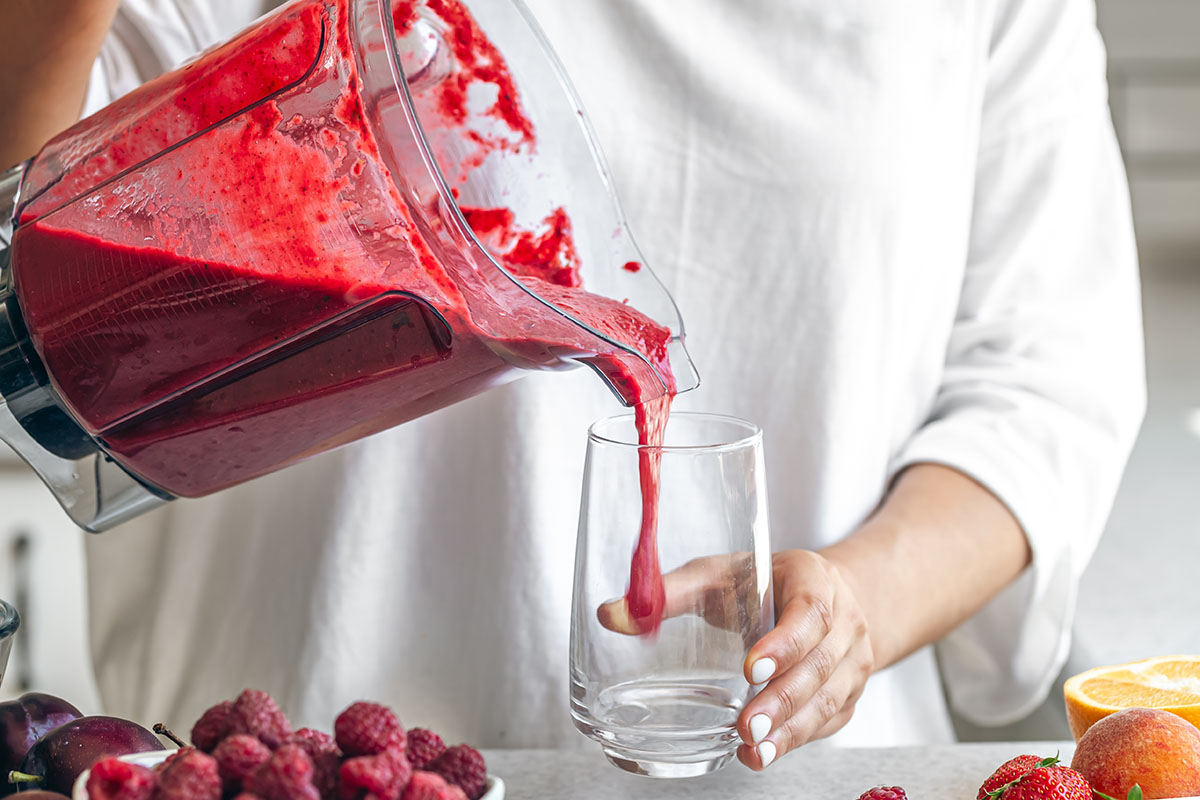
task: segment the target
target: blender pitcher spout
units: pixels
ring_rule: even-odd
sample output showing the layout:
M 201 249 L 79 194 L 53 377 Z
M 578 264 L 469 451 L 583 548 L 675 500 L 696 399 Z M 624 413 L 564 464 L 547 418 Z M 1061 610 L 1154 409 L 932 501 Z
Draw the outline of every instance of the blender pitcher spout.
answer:
M 700 384 L 700 376 L 686 345 L 686 330 L 681 311 L 667 288 L 642 259 L 630 233 L 619 206 L 619 202 L 614 194 L 612 199 L 630 248 L 639 254 L 639 261 L 627 262 L 621 271 L 629 274 L 633 265 L 641 265 L 639 269 L 633 270 L 632 277 L 639 282 L 628 290 L 633 293 L 624 301 L 639 309 L 670 332 L 670 338 L 666 341 L 663 356 L 657 363 L 651 364 L 663 385 L 663 393 L 680 394 L 696 389 Z M 625 405 L 636 405 L 619 391 L 618 396 Z M 643 401 L 655 398 L 645 397 Z
M 691 391 L 699 387 L 701 380 L 690 354 L 686 348 L 682 334 L 674 338 L 668 346 L 668 352 L 672 370 L 674 374 L 677 394 Z
M 666 289 L 647 268 L 639 269 L 644 279 L 637 293 L 637 300 L 629 299 L 621 303 L 641 309 L 653 309 L 659 313 L 650 317 L 654 326 L 666 334 L 659 346 L 646 347 L 647 334 L 639 336 L 641 347 L 629 347 L 627 336 L 613 337 L 610 332 L 596 331 L 596 335 L 609 341 L 617 350 L 613 355 L 578 359 L 590 367 L 601 377 L 623 405 L 630 407 L 657 399 L 665 395 L 677 395 L 696 389 L 700 383 L 699 373 L 686 346 L 686 332 L 682 317 L 673 299 Z
M 686 349 L 682 336 L 671 338 L 666 348 L 669 370 L 645 360 L 631 367 L 627 364 L 614 371 L 611 361 L 592 358 L 580 359 L 600 377 L 623 405 L 631 407 L 658 399 L 667 394 L 675 395 L 696 389 L 700 383 L 699 375 Z

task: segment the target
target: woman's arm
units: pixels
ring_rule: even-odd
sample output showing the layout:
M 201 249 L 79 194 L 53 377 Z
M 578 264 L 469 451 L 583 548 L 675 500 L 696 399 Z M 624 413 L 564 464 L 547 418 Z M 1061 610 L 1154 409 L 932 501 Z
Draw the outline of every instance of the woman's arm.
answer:
M 119 4 L 119 0 L 8 0 L 0 11 L 0 105 L 5 111 L 6 124 L 0 132 L 0 170 L 34 155 L 48 140 L 78 120 L 83 107 L 90 71 Z
M 850 583 L 869 623 L 876 670 L 890 665 L 954 629 L 1015 579 L 1031 561 L 1030 545 L 1015 518 L 996 497 L 962 472 L 939 465 L 917 464 L 902 473 L 880 510 L 850 537 L 822 551 Z

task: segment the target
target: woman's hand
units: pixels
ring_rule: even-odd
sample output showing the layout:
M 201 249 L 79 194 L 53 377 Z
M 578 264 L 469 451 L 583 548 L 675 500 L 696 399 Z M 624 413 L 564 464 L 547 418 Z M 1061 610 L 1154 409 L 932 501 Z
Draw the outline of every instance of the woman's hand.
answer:
M 767 684 L 744 708 L 738 720 L 738 730 L 745 743 L 738 749 L 738 758 L 747 766 L 758 771 L 794 748 L 836 732 L 849 720 L 866 683 L 876 666 L 865 614 L 845 573 L 822 554 L 801 549 L 776 553 L 773 559 L 773 582 L 777 625 L 751 648 L 743 669 L 751 684 Z
M 776 627 L 753 645 L 743 667 L 747 680 L 754 684 L 767 683 L 762 692 L 749 702 L 738 719 L 738 730 L 746 744 L 739 748 L 739 759 L 752 769 L 761 769 L 786 752 L 809 741 L 832 734 L 848 721 L 862 689 L 875 667 L 874 652 L 867 634 L 866 618 L 846 577 L 830 560 L 815 552 L 793 549 L 773 555 L 773 583 Z M 743 630 L 752 616 L 739 603 L 753 592 L 738 584 L 754 578 L 752 553 L 697 558 L 664 576 L 667 618 L 693 613 L 713 626 L 732 631 Z M 597 615 L 604 628 L 634 636 L 640 631 L 629 615 L 623 598 L 601 605 Z
M 776 627 L 753 645 L 743 667 L 747 680 L 767 686 L 742 709 L 737 728 L 746 744 L 739 748 L 739 759 L 751 769 L 761 769 L 792 749 L 837 731 L 847 722 L 869 676 L 943 636 L 997 594 L 1027 567 L 1033 556 L 1022 529 L 1006 506 L 973 479 L 949 467 L 920 463 L 903 471 L 875 513 L 850 535 L 822 551 L 789 550 L 773 555 L 773 581 Z M 750 592 L 736 583 L 753 575 L 749 553 L 699 558 L 664 576 L 667 617 L 694 613 L 716 627 L 746 632 L 752 612 L 738 604 Z M 640 631 L 630 618 L 622 598 L 598 608 L 599 621 L 609 629 L 634 636 Z

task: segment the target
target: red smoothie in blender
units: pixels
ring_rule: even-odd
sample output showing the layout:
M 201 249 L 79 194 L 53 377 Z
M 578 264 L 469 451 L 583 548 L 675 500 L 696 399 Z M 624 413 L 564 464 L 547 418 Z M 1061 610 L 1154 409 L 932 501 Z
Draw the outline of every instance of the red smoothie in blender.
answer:
M 543 300 L 642 355 L 665 381 L 647 386 L 636 358 L 618 348 L 596 353 L 570 326 L 535 319 L 519 287 L 498 288 L 492 304 L 470 301 L 459 289 L 462 266 L 448 260 L 388 170 L 366 115 L 358 64 L 351 46 L 348 0 L 289 4 L 249 33 L 123 99 L 95 119 L 103 143 L 78 136 L 41 163 L 69 167 L 23 210 L 14 242 L 14 283 L 30 336 L 60 398 L 111 457 L 158 489 L 181 496 L 203 496 L 493 387 L 513 375 L 501 352 L 548 364 L 551 355 L 578 351 L 636 402 L 640 442 L 660 445 L 674 385 L 667 356 L 671 332 L 625 303 L 585 291 L 567 213 L 558 208 L 536 229 L 520 229 L 507 209 L 462 208 L 463 217 L 509 273 Z M 490 112 L 511 134 L 504 138 L 475 137 L 477 149 L 460 168 L 473 169 L 495 148 L 534 147 L 536 138 L 502 58 L 459 2 L 426 0 L 426 7 L 446 24 L 457 69 L 437 87 L 437 106 L 447 125 L 459 125 L 471 85 L 484 82 L 498 89 Z M 657 554 L 658 459 L 651 449 L 640 455 L 643 519 L 627 596 L 631 615 L 644 633 L 656 630 L 663 614 L 663 589 Z M 395 3 L 395 28 L 402 35 L 415 19 L 413 3 Z M 189 208 L 159 202 L 164 196 L 193 198 Z M 514 308 L 516 318 L 500 320 L 488 310 Z

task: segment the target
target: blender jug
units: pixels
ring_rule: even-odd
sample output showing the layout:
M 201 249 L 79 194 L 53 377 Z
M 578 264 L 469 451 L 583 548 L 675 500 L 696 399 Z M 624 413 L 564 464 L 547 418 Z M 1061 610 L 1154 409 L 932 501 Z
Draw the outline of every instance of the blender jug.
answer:
M 0 435 L 37 471 L 80 527 L 102 531 L 177 496 L 200 497 L 428 413 L 534 370 L 588 365 L 629 405 L 694 387 L 699 381 L 683 346 L 683 326 L 674 302 L 641 259 L 610 189 L 608 176 L 577 99 L 520 0 L 295 0 L 177 70 L 154 80 L 56 138 L 35 159 L 0 178 L 0 199 L 12 208 L 12 226 L 0 236 Z

